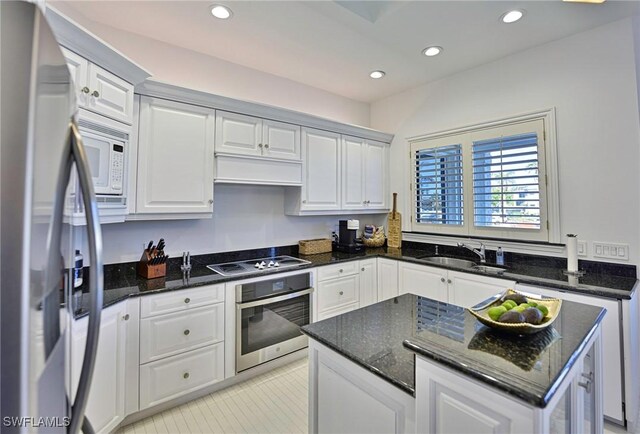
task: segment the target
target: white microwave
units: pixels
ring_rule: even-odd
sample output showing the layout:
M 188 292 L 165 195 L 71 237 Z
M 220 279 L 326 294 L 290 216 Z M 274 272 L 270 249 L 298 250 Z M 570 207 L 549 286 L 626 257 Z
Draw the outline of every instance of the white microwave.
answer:
M 96 195 L 103 195 L 122 196 L 124 190 L 125 156 L 127 151 L 128 135 L 122 132 L 118 131 L 80 119 L 79 126 L 87 156 L 93 181 L 94 190 Z

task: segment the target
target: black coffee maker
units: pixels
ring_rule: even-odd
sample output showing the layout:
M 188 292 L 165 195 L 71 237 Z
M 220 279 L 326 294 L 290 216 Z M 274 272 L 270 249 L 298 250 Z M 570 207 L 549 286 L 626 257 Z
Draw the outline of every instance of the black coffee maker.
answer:
M 359 228 L 359 220 L 339 220 L 339 240 L 334 246 L 334 250 L 347 253 L 357 253 L 364 250 L 364 246 L 358 238 L 357 240 L 357 232 Z

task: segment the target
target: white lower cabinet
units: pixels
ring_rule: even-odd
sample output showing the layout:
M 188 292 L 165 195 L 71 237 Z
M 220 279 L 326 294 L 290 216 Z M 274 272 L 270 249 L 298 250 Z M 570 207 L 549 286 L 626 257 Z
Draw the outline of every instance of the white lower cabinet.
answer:
M 413 397 L 393 385 L 343 357 L 326 347 L 311 339 L 309 345 L 309 377 L 310 381 L 309 396 L 309 433 L 415 433 L 415 401 Z
M 86 411 L 86 416 L 96 432 L 110 432 L 122 421 L 125 415 L 125 371 L 126 361 L 125 356 L 127 332 L 130 316 L 127 310 L 128 305 L 126 301 L 103 309 L 101 317 L 99 341 L 95 364 Z M 87 335 L 88 317 L 84 317 L 72 323 L 71 350 L 72 400 L 75 400 L 75 395 L 81 372 Z
M 605 308 L 607 312 L 602 322 L 603 371 L 604 383 L 603 391 L 604 403 L 604 416 L 621 424 L 625 419 L 624 406 L 624 378 L 622 368 L 622 352 L 620 335 L 622 335 L 619 301 L 564 292 L 549 288 L 545 288 L 523 284 L 516 284 L 516 290 L 524 292 L 547 296 Z
M 172 399 L 215 383 L 224 379 L 224 343 L 220 343 L 146 364 L 140 367 L 140 408 L 143 409 Z
M 504 290 L 515 287 L 515 281 L 482 276 L 476 274 L 452 271 L 446 269 L 405 262 L 398 262 L 398 285 L 400 294 L 409 293 L 465 307 L 471 307 Z
M 377 276 L 377 265 L 376 258 L 325 266 L 318 269 L 318 280 L 314 297 L 314 317 L 316 321 L 332 317 L 374 303 L 378 301 Z
M 399 295 L 398 287 L 398 261 L 384 258 L 378 258 L 377 265 L 378 301 L 382 301 Z
M 225 353 L 224 348 L 225 326 L 225 309 L 224 284 L 202 287 L 144 297 L 141 302 L 139 384 L 140 410 L 168 401 L 223 380 L 225 376 Z

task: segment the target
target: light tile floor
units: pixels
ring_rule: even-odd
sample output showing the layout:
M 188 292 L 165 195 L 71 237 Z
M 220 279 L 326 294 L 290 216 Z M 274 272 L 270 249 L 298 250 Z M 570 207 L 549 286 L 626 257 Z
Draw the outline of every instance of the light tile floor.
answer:
M 301 359 L 241 383 L 232 386 L 118 429 L 118 434 L 145 434 L 230 433 L 260 433 L 299 434 L 308 432 L 307 406 L 308 402 L 308 370 L 307 359 Z M 605 423 L 604 434 L 627 434 L 628 432 L 616 425 Z

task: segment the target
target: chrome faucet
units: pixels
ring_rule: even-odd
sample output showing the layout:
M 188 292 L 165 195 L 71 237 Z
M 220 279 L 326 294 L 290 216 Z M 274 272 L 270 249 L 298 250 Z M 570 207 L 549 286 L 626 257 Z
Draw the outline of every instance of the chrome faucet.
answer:
M 485 247 L 483 243 L 481 241 L 480 245 L 480 249 L 475 249 L 466 245 L 466 244 L 457 242 L 457 247 L 465 248 L 475 253 L 480 257 L 480 262 L 485 264 L 486 260 L 485 251 Z

